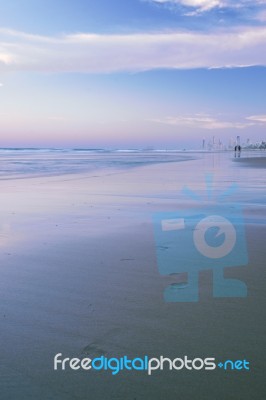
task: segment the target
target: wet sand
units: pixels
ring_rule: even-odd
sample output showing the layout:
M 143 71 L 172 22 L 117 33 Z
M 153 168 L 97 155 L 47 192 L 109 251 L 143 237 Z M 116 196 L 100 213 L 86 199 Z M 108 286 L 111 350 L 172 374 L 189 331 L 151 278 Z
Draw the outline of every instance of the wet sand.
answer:
M 263 160 L 251 162 L 244 168 L 244 161 L 234 162 L 231 154 L 203 154 L 197 159 L 181 162 L 162 163 L 123 170 L 104 170 L 85 173 L 1 181 L 1 278 L 0 282 L 1 354 L 1 390 L 3 399 L 71 400 L 76 399 L 123 399 L 174 400 L 178 399 L 221 400 L 263 400 L 265 391 L 265 288 L 266 284 L 265 253 L 265 168 L 251 168 L 250 163 L 264 165 Z M 212 298 L 212 270 L 200 272 L 200 300 L 195 303 L 166 303 L 163 299 L 164 289 L 173 282 L 173 278 L 159 275 L 152 220 L 152 213 L 194 207 L 194 201 L 182 194 L 183 185 L 188 186 L 201 196 L 204 202 L 207 197 L 204 177 L 206 173 L 213 173 L 213 195 L 220 196 L 233 182 L 239 187 L 230 200 L 230 205 L 239 204 L 243 207 L 249 259 L 248 265 L 226 268 L 224 273 L 227 278 L 239 278 L 248 286 L 248 298 Z M 219 369 L 212 371 L 157 371 L 151 376 L 139 371 L 123 371 L 113 377 L 110 372 L 53 371 L 53 358 L 58 352 L 67 357 L 104 356 L 155 357 L 214 357 L 218 359 L 248 359 L 252 370 L 227 372 Z
M 263 157 L 244 157 L 235 159 L 235 161 L 243 165 L 244 166 L 256 168 L 266 168 L 266 155 Z

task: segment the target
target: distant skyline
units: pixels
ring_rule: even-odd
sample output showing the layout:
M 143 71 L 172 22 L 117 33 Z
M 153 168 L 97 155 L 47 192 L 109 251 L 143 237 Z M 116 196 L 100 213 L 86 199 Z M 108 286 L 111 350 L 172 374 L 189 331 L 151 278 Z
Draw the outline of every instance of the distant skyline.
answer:
M 48 1 L 34 0 L 12 0 L 5 2 L 0 0 L 0 147 L 120 147 L 201 148 L 203 138 L 210 139 L 214 136 L 226 144 L 240 134 L 242 142 L 266 140 L 266 0 L 241 0 L 237 1 L 203 0 L 67 0 Z

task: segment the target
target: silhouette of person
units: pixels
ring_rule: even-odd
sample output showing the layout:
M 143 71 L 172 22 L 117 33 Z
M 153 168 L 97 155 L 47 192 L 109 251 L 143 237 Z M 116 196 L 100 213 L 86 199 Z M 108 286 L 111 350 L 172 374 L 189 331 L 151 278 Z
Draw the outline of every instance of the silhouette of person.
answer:
M 235 154 L 235 158 L 236 156 L 240 157 L 241 153 L 241 146 L 240 145 L 236 145 L 234 148 Z

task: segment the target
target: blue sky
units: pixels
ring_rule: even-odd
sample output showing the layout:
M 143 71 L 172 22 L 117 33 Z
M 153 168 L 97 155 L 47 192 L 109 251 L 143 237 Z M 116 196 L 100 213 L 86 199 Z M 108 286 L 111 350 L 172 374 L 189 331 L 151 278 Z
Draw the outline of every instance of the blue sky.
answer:
M 200 147 L 203 138 L 220 138 L 226 145 L 230 139 L 240 135 L 243 141 L 249 139 L 254 142 L 265 139 L 266 117 L 266 1 L 192 0 L 100 0 L 96 1 L 66 0 L 11 0 L 0 2 L 0 146 L 129 147 L 154 147 L 179 148 Z

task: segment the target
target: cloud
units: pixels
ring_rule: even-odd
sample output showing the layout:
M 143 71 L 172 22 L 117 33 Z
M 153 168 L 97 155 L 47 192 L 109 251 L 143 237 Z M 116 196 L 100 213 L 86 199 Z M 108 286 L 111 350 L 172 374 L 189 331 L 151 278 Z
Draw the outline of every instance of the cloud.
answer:
M 3 85 L 3 83 L 0 83 L 0 87 L 4 86 Z
M 224 5 L 224 1 L 218 0 L 150 0 L 155 3 L 166 4 L 173 4 L 185 6 L 194 8 L 201 12 L 204 11 L 210 10 L 210 9 L 218 7 L 222 7 Z
M 231 0 L 145 0 L 157 4 L 163 4 L 171 6 L 181 6 L 189 9 L 193 9 L 193 12 L 184 13 L 187 15 L 191 15 L 191 16 L 205 12 L 214 9 L 239 9 L 243 8 L 243 9 L 251 7 L 253 8 L 256 7 L 260 8 L 266 4 L 266 0 L 235 0 L 237 1 Z
M 262 123 L 266 123 L 266 115 L 256 115 L 254 116 L 250 116 L 246 118 L 248 120 Z
M 34 35 L 6 29 L 0 29 L 0 71 L 21 71 L 64 72 L 107 73 L 124 71 L 131 72 L 159 69 L 180 69 L 238 67 L 258 65 L 266 66 L 266 27 L 247 27 L 228 30 L 218 30 L 206 33 L 187 31 L 122 34 L 100 34 L 82 33 L 60 36 L 46 36 Z
M 257 123 L 252 121 L 259 121 L 257 120 L 253 120 L 252 117 L 248 117 L 245 119 L 250 119 L 252 122 L 248 122 L 244 121 L 241 122 L 237 121 L 229 121 L 219 120 L 207 114 L 197 114 L 190 116 L 181 116 L 167 117 L 160 119 L 153 119 L 152 122 L 154 122 L 168 125 L 179 126 L 185 126 L 194 128 L 211 130 L 222 129 L 242 129 L 253 126 Z M 265 117 L 265 123 L 266 121 L 266 116 L 262 116 Z

